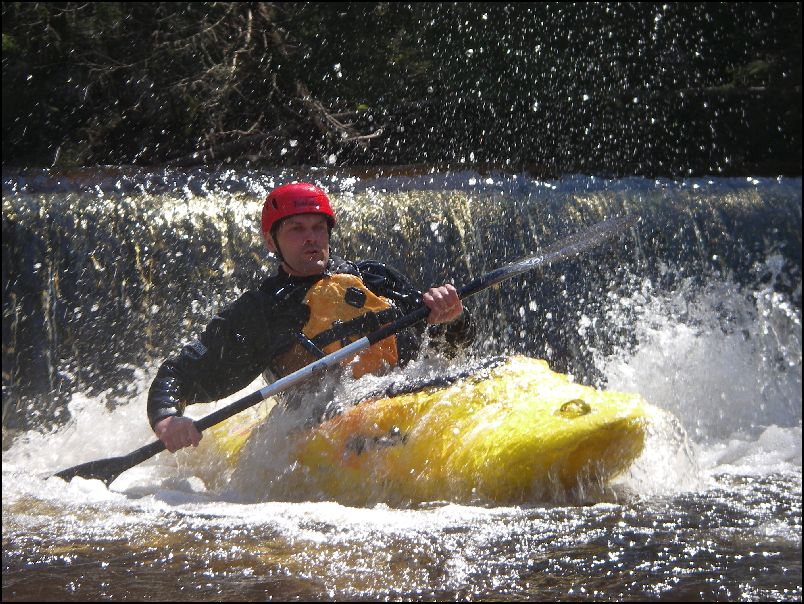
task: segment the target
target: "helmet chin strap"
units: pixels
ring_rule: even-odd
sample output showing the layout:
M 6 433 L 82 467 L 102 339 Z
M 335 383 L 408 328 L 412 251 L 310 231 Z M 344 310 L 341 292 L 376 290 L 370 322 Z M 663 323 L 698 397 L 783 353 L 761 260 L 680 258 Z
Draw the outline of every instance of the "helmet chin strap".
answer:
M 282 254 L 280 249 L 278 243 L 275 242 L 276 254 L 281 263 L 292 270 L 294 272 L 298 273 L 297 269 L 296 269 L 286 260 Z
M 284 265 L 290 268 L 293 272 L 298 272 L 285 258 L 282 253 L 278 243 L 274 237 L 274 246 L 276 249 L 275 254 L 280 262 Z

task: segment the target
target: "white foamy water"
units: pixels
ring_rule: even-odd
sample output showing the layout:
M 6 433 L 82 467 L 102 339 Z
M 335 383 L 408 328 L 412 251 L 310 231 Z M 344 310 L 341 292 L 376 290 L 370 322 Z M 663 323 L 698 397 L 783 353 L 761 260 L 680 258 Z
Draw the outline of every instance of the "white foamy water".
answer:
M 611 389 L 639 392 L 678 419 L 689 435 L 701 476 L 722 473 L 765 475 L 787 469 L 800 472 L 802 460 L 801 324 L 799 310 L 785 298 L 769 288 L 746 290 L 727 279 L 711 281 L 702 288 L 688 278 L 673 292 L 658 292 L 647 282 L 633 295 L 616 301 L 609 310 L 609 321 L 631 320 L 636 309 L 636 344 L 598 361 Z M 767 263 L 772 266 L 780 261 L 772 256 Z

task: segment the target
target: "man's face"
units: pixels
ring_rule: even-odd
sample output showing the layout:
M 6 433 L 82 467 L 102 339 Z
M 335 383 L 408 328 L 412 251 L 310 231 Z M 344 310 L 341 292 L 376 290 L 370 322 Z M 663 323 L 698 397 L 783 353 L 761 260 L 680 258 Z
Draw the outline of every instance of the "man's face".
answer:
M 276 231 L 276 241 L 269 235 L 266 239 L 268 249 L 273 252 L 277 252 L 277 243 L 284 259 L 283 266 L 289 275 L 306 277 L 323 273 L 329 260 L 330 252 L 328 223 L 326 217 L 320 214 L 303 214 L 289 217 L 283 220 Z

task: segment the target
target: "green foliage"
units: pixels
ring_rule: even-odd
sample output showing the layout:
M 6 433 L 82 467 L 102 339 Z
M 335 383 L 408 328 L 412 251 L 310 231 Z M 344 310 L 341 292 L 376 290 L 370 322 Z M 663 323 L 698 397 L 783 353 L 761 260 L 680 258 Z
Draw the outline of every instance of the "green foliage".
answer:
M 261 165 L 324 163 L 333 155 L 342 164 L 459 162 L 539 167 L 541 171 L 658 174 L 769 172 L 801 173 L 801 19 L 799 3 L 732 4 L 692 3 L 441 3 L 3 2 L 3 155 L 5 165 L 190 164 L 247 163 Z

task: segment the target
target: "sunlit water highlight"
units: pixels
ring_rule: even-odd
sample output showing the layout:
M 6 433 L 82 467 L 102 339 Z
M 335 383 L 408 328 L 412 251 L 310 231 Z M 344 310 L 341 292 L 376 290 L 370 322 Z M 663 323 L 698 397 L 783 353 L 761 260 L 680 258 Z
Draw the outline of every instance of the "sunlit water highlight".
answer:
M 648 448 L 632 468 L 594 501 L 543 501 L 512 507 L 435 502 L 404 508 L 376 504 L 357 508 L 327 501 L 241 503 L 227 480 L 227 467 L 207 438 L 198 449 L 176 455 L 162 454 L 122 475 L 109 489 L 97 481 L 47 479 L 55 471 L 81 462 L 129 452 L 154 438 L 144 419 L 145 399 L 156 365 L 133 366 L 128 399 L 109 410 L 109 393 L 71 395 L 69 424 L 41 432 L 32 429 L 19 434 L 3 454 L 3 598 L 8 600 L 169 599 L 204 600 L 576 600 L 621 599 L 659 600 L 801 600 L 801 308 L 766 279 L 739 283 L 727 274 L 702 284 L 691 277 L 664 289 L 632 272 L 627 280 L 636 285 L 607 293 L 604 315 L 583 314 L 573 328 L 595 344 L 591 331 L 631 326 L 634 330 L 612 347 L 591 346 L 591 359 L 610 390 L 636 391 L 671 415 L 652 427 Z M 774 273 L 785 260 L 769 253 L 755 270 Z M 263 385 L 259 380 L 219 406 Z M 213 407 L 196 406 L 190 414 L 199 418 Z M 425 375 L 433 369 L 425 363 L 411 369 Z M 372 194 L 382 201 L 382 182 Z

